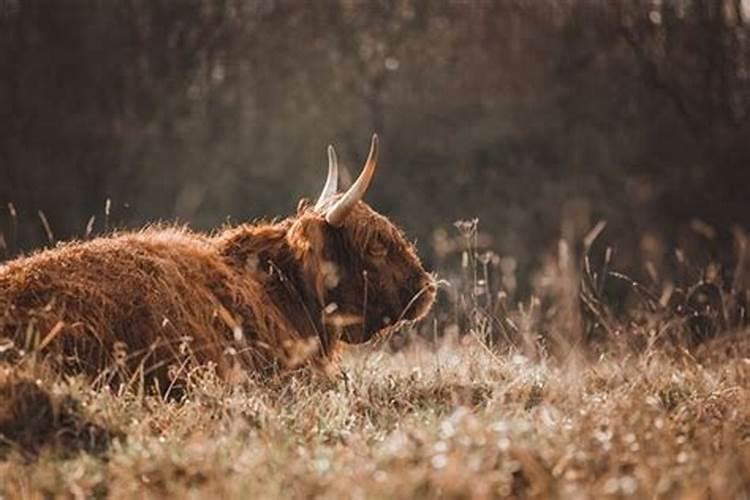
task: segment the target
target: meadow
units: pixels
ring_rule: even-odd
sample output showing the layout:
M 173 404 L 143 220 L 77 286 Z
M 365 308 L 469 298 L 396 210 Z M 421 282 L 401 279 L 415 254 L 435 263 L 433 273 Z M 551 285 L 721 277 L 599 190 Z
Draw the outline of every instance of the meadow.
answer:
M 376 131 L 383 142 L 382 166 L 365 201 L 401 227 L 439 283 L 436 303 L 427 317 L 393 335 L 343 352 L 342 371 L 324 375 L 307 368 L 261 376 L 236 371 L 230 382 L 218 376 L 221 367 L 163 364 L 182 386 L 169 397 L 157 396 L 128 362 L 155 349 L 108 344 L 101 359 L 112 366 L 95 380 L 51 370 L 45 359 L 64 328 L 94 324 L 94 338 L 119 322 L 86 313 L 70 322 L 40 323 L 66 296 L 57 292 L 36 310 L 7 306 L 0 271 L 0 498 L 567 498 L 750 499 L 750 263 L 748 259 L 750 148 L 750 0 L 327 0 L 170 0 L 88 1 L 0 0 L 0 262 L 75 238 L 84 240 L 124 228 L 185 224 L 200 232 L 295 212 L 298 199 L 320 193 L 328 143 L 337 147 L 344 184 L 362 163 L 368 138 Z M 135 302 L 147 311 L 163 297 L 189 297 L 203 273 L 172 294 L 124 284 L 123 274 L 107 281 L 122 300 L 109 309 L 129 326 Z M 70 302 L 112 303 L 112 293 L 90 301 L 91 292 L 114 268 L 81 266 L 92 279 L 77 283 L 63 264 L 56 280 L 30 266 L 28 276 L 77 290 Z M 207 329 L 175 327 L 163 345 L 191 358 L 190 342 Z M 229 327 L 239 343 L 236 318 L 220 307 L 200 318 Z M 296 366 L 323 342 L 289 349 Z M 182 303 L 206 312 L 211 295 Z M 128 338 L 141 340 L 160 331 L 151 325 Z M 9 322 L 20 308 L 36 320 Z M 221 361 L 244 351 L 216 349 Z M 146 315 L 164 328 L 168 316 Z M 129 250 L 113 261 L 128 266 Z M 360 302 L 353 292 L 338 297 Z
M 728 285 L 706 267 L 695 284 L 663 283 L 659 290 L 631 280 L 628 295 L 613 301 L 603 280 L 628 281 L 627 277 L 611 270 L 610 250 L 594 265 L 588 255 L 601 227 L 586 236 L 580 258 L 564 243 L 537 280 L 543 285 L 532 297 L 511 306 L 507 297 L 508 265 L 477 249 L 476 223 L 464 223 L 458 242 L 465 242 L 456 271 L 442 282 L 442 298 L 427 321 L 390 339 L 347 351 L 342 362 L 346 376 L 331 381 L 302 370 L 269 378 L 250 377 L 231 384 L 219 380 L 209 366 L 191 373 L 185 399 L 178 402 L 147 393 L 136 381 L 116 392 L 109 387 L 95 387 L 82 377 L 64 377 L 46 371 L 32 351 L 18 368 L 1 373 L 4 381 L 23 376 L 29 382 L 14 414 L 0 415 L 0 427 L 5 436 L 0 465 L 0 498 L 163 498 L 682 498 L 748 498 L 750 494 L 750 339 L 744 328 L 744 290 L 740 290 L 742 259 L 737 260 L 733 282 Z M 506 280 L 491 279 L 495 269 Z

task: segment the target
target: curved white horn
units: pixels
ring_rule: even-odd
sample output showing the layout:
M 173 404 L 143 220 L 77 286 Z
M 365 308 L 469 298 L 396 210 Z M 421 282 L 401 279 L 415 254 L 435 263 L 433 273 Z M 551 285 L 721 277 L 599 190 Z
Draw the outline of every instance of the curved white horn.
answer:
M 378 138 L 377 134 L 373 134 L 369 154 L 361 174 L 349 189 L 326 213 L 326 221 L 331 225 L 336 226 L 340 225 L 357 202 L 362 199 L 367 190 L 372 179 L 377 165 L 378 147 Z
M 338 187 L 338 164 L 336 152 L 333 146 L 329 145 L 327 149 L 328 157 L 328 175 L 322 191 L 317 201 L 314 210 L 320 210 L 326 201 L 331 197 L 336 194 Z

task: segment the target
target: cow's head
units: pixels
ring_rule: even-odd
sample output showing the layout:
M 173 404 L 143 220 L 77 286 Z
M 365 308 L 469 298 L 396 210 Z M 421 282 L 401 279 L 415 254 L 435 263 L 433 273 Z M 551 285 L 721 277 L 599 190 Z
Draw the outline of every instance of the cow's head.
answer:
M 338 193 L 338 166 L 335 152 L 332 147 L 328 148 L 329 162 L 328 177 L 321 195 L 315 204 L 301 203 L 297 216 L 288 233 L 289 241 L 302 268 L 305 279 L 323 309 L 322 322 L 327 331 L 340 334 L 342 340 L 351 343 L 366 342 L 378 334 L 393 330 L 405 322 L 417 320 L 425 316 L 435 299 L 436 289 L 435 279 L 424 270 L 414 246 L 393 223 L 366 204 L 362 199 L 373 177 L 377 163 L 378 136 L 373 136 L 370 153 L 360 176 L 345 193 Z

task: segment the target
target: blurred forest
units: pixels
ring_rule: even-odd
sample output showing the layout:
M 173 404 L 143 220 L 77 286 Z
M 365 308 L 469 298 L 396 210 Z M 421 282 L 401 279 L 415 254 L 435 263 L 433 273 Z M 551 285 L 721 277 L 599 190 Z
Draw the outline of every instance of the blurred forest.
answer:
M 382 135 L 381 167 L 367 200 L 407 229 L 431 264 L 439 266 L 453 252 L 454 220 L 478 218 L 488 246 L 515 259 L 521 271 L 536 267 L 560 236 L 579 238 L 600 219 L 609 223 L 602 239 L 615 246 L 619 266 L 666 265 L 671 249 L 697 237 L 731 245 L 731 232 L 750 225 L 750 1 L 746 0 L 527 0 L 330 0 L 315 2 L 302 0 L 0 0 L 0 226 L 8 255 L 49 243 L 38 212 L 42 211 L 57 240 L 118 227 L 136 227 L 153 220 L 180 220 L 204 230 L 231 221 L 290 214 L 301 196 L 316 197 L 326 174 L 325 145 L 333 143 L 351 173 L 360 169 L 373 130 Z

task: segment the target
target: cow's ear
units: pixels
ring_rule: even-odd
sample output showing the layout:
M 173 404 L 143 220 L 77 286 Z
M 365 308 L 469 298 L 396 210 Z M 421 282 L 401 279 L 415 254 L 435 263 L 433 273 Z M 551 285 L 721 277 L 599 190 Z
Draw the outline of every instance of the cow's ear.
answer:
M 301 198 L 303 199 L 300 199 L 297 205 L 297 214 L 299 215 L 305 212 L 311 208 L 312 207 L 312 203 L 309 199 L 305 198 Z

